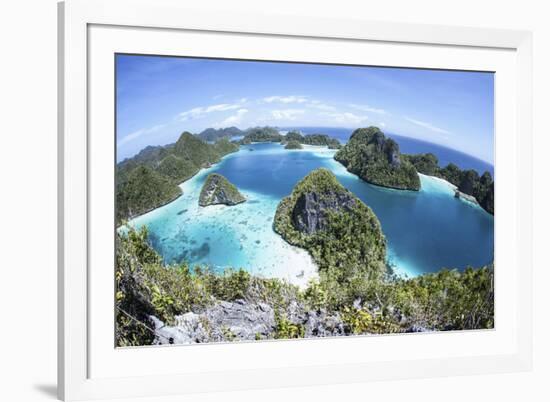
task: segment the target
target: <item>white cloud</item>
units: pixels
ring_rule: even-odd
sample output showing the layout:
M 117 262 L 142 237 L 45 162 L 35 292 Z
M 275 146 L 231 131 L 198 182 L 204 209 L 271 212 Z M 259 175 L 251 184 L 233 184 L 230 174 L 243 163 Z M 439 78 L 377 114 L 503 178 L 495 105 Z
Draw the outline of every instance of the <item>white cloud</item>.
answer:
M 282 103 L 286 104 L 293 103 L 304 103 L 308 102 L 308 101 L 307 97 L 303 96 L 289 95 L 291 96 L 273 96 L 262 98 L 263 102 L 270 103 Z
M 380 114 L 387 114 L 389 113 L 385 110 L 380 108 L 375 108 L 368 105 L 350 104 L 349 106 L 354 109 L 366 112 Z
M 405 117 L 405 121 L 406 120 L 414 124 L 440 134 L 451 134 L 450 132 L 446 130 L 433 125 L 430 123 L 414 119 L 409 117 Z
M 248 110 L 244 108 L 240 108 L 242 109 L 237 110 L 236 114 L 232 115 L 228 117 L 224 120 L 218 123 L 213 125 L 214 127 L 219 128 L 223 128 L 238 125 L 242 122 L 244 115 L 248 113 Z
M 117 143 L 118 146 L 122 146 L 129 142 L 133 141 L 141 136 L 151 134 L 160 130 L 166 126 L 166 124 L 160 124 L 149 128 L 146 128 L 135 131 L 125 136 L 119 141 Z
M 384 122 L 379 122 L 378 125 L 383 128 L 386 127 L 386 123 Z
M 306 110 L 300 109 L 286 109 L 282 110 L 272 110 L 271 113 L 271 118 L 275 120 L 296 120 L 297 117 L 304 114 Z
M 217 104 L 208 106 L 200 107 L 196 107 L 181 113 L 177 116 L 180 121 L 185 121 L 194 119 L 201 118 L 210 113 L 226 111 L 238 109 L 246 102 L 247 98 L 242 98 L 236 103 L 231 103 Z
M 336 109 L 335 107 L 322 102 L 318 100 L 313 100 L 307 103 L 308 108 L 309 107 L 314 108 L 319 110 L 328 111 L 335 111 Z
M 357 115 L 353 113 L 349 112 L 335 112 L 331 113 L 324 113 L 322 114 L 329 117 L 335 122 L 345 124 L 359 124 L 367 120 L 368 120 L 368 116 L 362 115 Z

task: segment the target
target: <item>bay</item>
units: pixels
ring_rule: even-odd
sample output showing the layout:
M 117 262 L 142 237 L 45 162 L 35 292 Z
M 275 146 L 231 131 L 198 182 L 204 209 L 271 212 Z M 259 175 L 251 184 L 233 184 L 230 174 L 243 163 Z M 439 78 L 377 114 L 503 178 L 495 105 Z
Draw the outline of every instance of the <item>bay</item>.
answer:
M 437 271 L 444 267 L 462 269 L 468 266 L 480 267 L 493 261 L 494 233 L 493 217 L 478 206 L 455 198 L 453 190 L 449 184 L 439 179 L 421 175 L 421 188 L 420 192 L 392 190 L 368 184 L 349 172 L 332 158 L 335 151 L 322 147 L 307 146 L 302 150 L 285 150 L 280 144 L 263 143 L 241 146 L 240 150 L 223 158 L 221 162 L 207 169 L 203 169 L 194 177 L 181 185 L 184 194 L 173 202 L 130 221 L 133 226 L 147 225 L 152 245 L 163 257 L 167 263 L 187 262 L 191 265 L 207 265 L 219 272 L 227 268 L 242 268 L 254 274 L 266 277 L 279 277 L 302 286 L 316 275 L 316 266 L 306 251 L 289 245 L 272 230 L 273 217 L 279 201 L 291 192 L 296 183 L 314 169 L 322 167 L 331 170 L 342 184 L 373 209 L 380 221 L 388 242 L 388 262 L 400 273 L 411 276 Z M 213 172 L 223 174 L 248 198 L 247 202 L 234 206 L 218 206 L 198 207 L 198 198 L 201 187 L 208 174 Z M 422 152 L 431 152 L 434 148 L 424 147 Z

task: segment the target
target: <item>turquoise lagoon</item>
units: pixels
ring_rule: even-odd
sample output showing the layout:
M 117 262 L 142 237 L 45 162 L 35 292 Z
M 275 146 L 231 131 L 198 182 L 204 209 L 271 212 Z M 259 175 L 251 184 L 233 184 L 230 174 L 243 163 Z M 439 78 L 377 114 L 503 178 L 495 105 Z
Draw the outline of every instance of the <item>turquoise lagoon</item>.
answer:
M 388 242 L 388 261 L 399 273 L 411 276 L 437 271 L 444 267 L 463 269 L 468 266 L 480 266 L 492 262 L 494 244 L 493 217 L 478 206 L 455 198 L 452 186 L 443 180 L 422 175 L 420 192 L 392 190 L 368 184 L 349 172 L 332 158 L 335 151 L 322 147 L 307 146 L 302 150 L 286 150 L 279 144 L 263 143 L 244 146 L 237 152 L 227 156 L 211 168 L 201 170 L 196 176 L 181 185 L 183 195 L 171 203 L 132 220 L 130 224 L 137 227 L 147 225 L 152 245 L 163 257 L 168 264 L 186 261 L 192 265 L 207 265 L 218 272 L 229 267 L 245 269 L 253 274 L 269 277 L 280 277 L 301 285 L 316 275 L 316 268 L 307 252 L 286 243 L 272 228 L 273 218 L 279 201 L 290 193 L 295 184 L 312 170 L 321 167 L 331 170 L 342 184 L 373 209 L 380 221 Z M 220 173 L 233 182 L 247 198 L 247 202 L 234 206 L 220 206 L 198 207 L 198 198 L 201 187 L 207 175 L 213 172 Z

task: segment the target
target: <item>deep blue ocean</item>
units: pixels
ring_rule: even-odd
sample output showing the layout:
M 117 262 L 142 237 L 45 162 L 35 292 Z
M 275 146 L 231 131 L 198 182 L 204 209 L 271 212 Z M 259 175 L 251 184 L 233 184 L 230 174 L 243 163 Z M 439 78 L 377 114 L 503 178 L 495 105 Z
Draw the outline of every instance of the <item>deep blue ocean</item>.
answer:
M 283 277 L 298 284 L 315 275 L 315 266 L 307 252 L 287 244 L 272 229 L 273 216 L 280 200 L 291 192 L 296 183 L 314 169 L 321 167 L 331 170 L 342 184 L 373 209 L 380 221 L 388 243 L 388 261 L 397 271 L 410 276 L 437 271 L 444 267 L 462 269 L 468 266 L 478 267 L 493 261 L 494 229 L 494 218 L 476 205 L 454 198 L 454 191 L 445 181 L 421 175 L 421 191 L 417 192 L 386 189 L 363 182 L 333 159 L 334 151 L 323 147 L 306 147 L 302 150 L 286 150 L 279 144 L 264 143 L 244 146 L 237 152 L 227 156 L 219 163 L 201 172 L 181 186 L 184 194 L 174 202 L 135 219 L 129 223 L 138 226 L 146 223 L 154 246 L 168 263 L 186 261 L 192 264 L 206 264 L 219 271 L 228 267 L 243 268 L 258 275 Z M 198 195 L 206 177 L 210 172 L 217 172 L 227 177 L 249 200 L 236 206 L 198 207 Z M 473 168 L 481 171 L 490 169 L 483 162 L 440 146 L 409 139 L 397 138 L 403 152 L 434 152 L 443 163 L 454 162 L 462 168 Z

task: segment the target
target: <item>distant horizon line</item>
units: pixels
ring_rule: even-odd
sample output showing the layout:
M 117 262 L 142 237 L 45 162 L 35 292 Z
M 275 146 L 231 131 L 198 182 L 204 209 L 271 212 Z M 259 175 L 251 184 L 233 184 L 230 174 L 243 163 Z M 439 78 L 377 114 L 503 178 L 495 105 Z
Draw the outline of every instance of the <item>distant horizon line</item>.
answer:
M 448 145 L 430 141 L 407 135 L 384 130 L 376 125 L 372 125 L 364 127 L 329 126 L 301 125 L 292 126 L 258 125 L 250 126 L 243 129 L 236 125 L 218 128 L 210 126 L 196 132 L 193 132 L 189 130 L 182 130 L 179 136 L 186 132 L 196 136 L 209 129 L 219 130 L 223 130 L 231 128 L 236 128 L 239 130 L 244 132 L 254 128 L 262 128 L 266 127 L 273 128 L 278 130 L 285 129 L 316 128 L 323 129 L 343 129 L 352 131 L 350 135 L 356 130 L 361 128 L 376 127 L 381 130 L 384 134 L 396 136 L 436 145 L 446 148 L 455 152 L 458 152 L 487 164 L 494 168 L 494 163 L 486 160 L 478 156 L 473 155 L 461 150 L 450 147 Z M 164 144 L 150 145 L 145 146 L 131 156 L 128 156 L 121 160 L 117 160 L 117 164 L 134 157 L 140 153 L 144 149 L 150 146 L 160 146 L 162 147 L 174 144 L 177 139 L 173 142 L 168 142 Z M 329 135 L 324 133 L 315 133 L 318 134 L 322 134 Z M 117 149 L 118 147 L 118 138 L 117 140 Z M 308 136 L 312 134 L 304 134 Z

